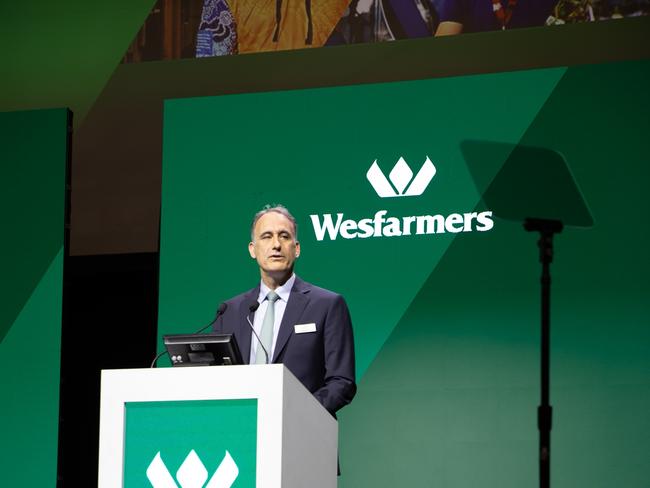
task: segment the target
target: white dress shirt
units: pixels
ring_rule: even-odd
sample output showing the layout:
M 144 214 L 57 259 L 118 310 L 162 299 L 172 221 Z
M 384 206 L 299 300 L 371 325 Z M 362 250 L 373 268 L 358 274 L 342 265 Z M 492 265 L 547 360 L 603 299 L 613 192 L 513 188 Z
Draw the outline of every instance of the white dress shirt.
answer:
M 271 351 L 267 351 L 269 355 L 269 363 L 272 362 L 280 326 L 292 288 L 296 279 L 295 273 L 281 286 L 274 290 L 279 298 L 275 301 L 274 318 L 273 339 Z M 265 314 L 269 303 L 266 297 L 271 290 L 261 280 L 260 288 L 260 292 L 257 300 L 260 305 L 255 313 L 253 321 L 253 327 L 258 337 L 261 333 L 261 330 Z M 249 360 L 249 364 L 255 364 L 257 349 L 259 342 L 254 333 L 251 337 L 251 350 Z

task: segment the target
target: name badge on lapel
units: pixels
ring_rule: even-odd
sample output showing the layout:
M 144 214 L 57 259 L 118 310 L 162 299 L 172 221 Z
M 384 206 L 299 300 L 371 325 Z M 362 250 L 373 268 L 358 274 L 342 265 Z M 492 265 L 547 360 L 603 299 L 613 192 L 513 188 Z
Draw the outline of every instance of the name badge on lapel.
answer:
M 296 334 L 307 333 L 316 332 L 316 324 L 314 323 L 306 323 L 304 324 L 298 324 L 294 325 L 294 331 Z

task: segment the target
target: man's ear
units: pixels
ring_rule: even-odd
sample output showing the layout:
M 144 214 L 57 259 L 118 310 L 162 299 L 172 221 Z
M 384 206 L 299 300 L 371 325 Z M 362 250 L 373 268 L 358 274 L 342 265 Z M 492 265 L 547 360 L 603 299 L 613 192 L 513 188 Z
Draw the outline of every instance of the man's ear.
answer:
M 300 243 L 298 240 L 296 243 L 296 248 L 295 257 L 298 258 L 300 254 Z
M 251 258 L 256 259 L 254 244 L 253 242 L 249 242 L 248 248 Z

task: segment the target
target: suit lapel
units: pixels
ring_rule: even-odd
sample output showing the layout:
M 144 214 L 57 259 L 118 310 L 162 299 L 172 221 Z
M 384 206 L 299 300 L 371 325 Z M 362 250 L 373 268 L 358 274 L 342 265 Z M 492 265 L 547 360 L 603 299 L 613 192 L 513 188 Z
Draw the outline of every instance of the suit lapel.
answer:
M 294 325 L 297 324 L 300 317 L 309 300 L 308 294 L 311 286 L 297 277 L 288 300 L 278 334 L 273 356 L 273 362 L 275 362 L 285 347 L 292 333 Z
M 240 319 L 238 336 L 241 338 L 241 343 L 238 343 L 244 364 L 248 364 L 250 359 L 251 345 L 251 339 L 252 335 L 251 328 L 246 318 L 251 318 L 252 323 L 252 314 L 250 314 L 249 308 L 252 303 L 256 302 L 259 295 L 259 284 L 258 286 L 246 294 L 240 306 L 239 315 Z

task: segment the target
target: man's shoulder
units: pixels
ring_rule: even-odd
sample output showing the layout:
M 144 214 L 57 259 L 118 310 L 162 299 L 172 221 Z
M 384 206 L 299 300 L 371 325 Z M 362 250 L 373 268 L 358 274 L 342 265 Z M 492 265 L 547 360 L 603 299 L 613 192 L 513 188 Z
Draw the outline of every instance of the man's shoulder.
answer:
M 315 285 L 314 284 L 303 280 L 296 276 L 296 279 L 291 292 L 306 294 L 313 298 L 336 300 L 343 299 L 342 295 L 334 291 Z M 259 283 L 257 286 L 235 296 L 227 300 L 226 303 L 230 306 L 235 306 L 244 303 L 248 304 L 248 302 L 256 301 L 259 295 L 260 288 Z
M 300 279 L 297 277 L 292 291 L 295 292 L 307 293 L 313 297 L 325 299 L 336 300 L 342 299 L 342 295 L 334 291 L 324 288 L 318 286 Z

